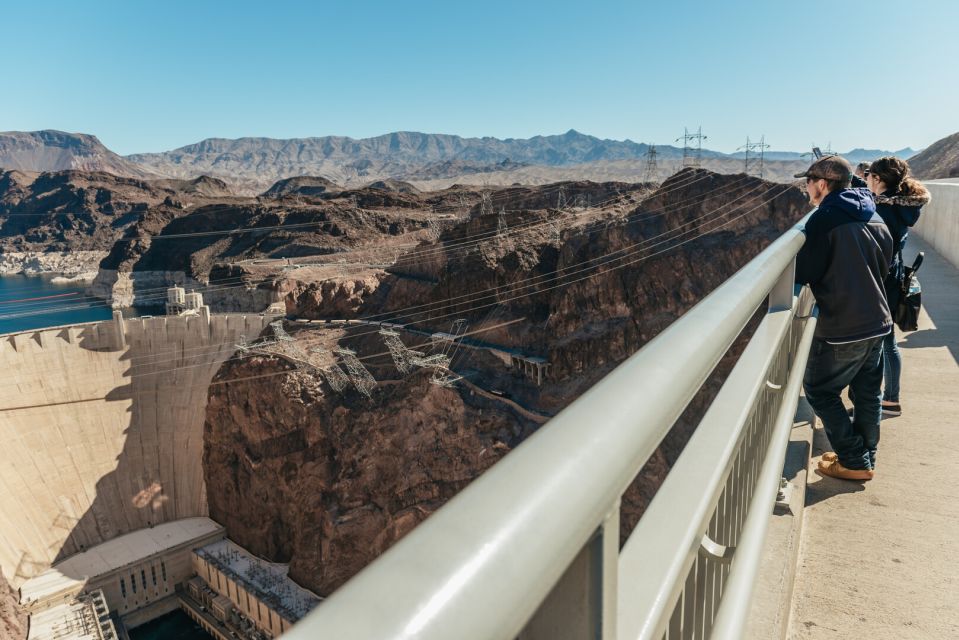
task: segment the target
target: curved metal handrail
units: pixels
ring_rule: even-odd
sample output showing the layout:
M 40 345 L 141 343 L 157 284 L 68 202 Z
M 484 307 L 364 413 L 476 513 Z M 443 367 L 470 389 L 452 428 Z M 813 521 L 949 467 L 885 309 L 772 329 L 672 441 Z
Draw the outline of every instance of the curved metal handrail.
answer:
M 716 290 L 604 378 L 402 540 L 348 582 L 286 635 L 290 638 L 414 638 L 476 640 L 516 637 L 610 514 L 618 515 L 618 500 L 768 294 L 771 308 L 793 308 L 792 265 L 805 237 L 800 223 L 785 233 Z M 603 629 L 603 637 L 611 637 L 615 622 Z

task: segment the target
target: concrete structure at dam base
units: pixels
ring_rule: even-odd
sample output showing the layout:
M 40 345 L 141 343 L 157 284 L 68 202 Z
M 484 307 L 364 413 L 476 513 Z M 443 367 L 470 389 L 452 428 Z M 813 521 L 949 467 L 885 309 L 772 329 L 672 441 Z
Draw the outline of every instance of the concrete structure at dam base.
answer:
M 128 636 L 126 631 L 181 608 L 214 638 L 258 640 L 276 639 L 321 602 L 321 598 L 293 582 L 288 575 L 288 566 L 262 560 L 226 538 L 224 528 L 209 518 L 188 518 L 125 534 L 62 561 L 20 586 L 20 607 L 30 615 L 28 640 L 117 640 Z

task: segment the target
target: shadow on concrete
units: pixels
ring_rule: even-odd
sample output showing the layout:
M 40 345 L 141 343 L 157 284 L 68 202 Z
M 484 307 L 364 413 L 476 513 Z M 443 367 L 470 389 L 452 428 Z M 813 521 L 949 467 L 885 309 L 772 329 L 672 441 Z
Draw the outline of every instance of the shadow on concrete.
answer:
M 857 493 L 865 490 L 865 482 L 842 480 L 823 475 L 816 469 L 815 476 L 820 479 L 816 482 L 811 482 L 807 485 L 806 500 L 806 506 L 808 507 L 824 501 L 840 494 Z
M 809 475 L 809 481 L 806 488 L 806 495 L 805 506 L 808 507 L 840 494 L 861 492 L 865 488 L 864 483 L 842 480 L 820 475 L 814 466 L 819 460 L 813 460 L 813 467 L 814 473 Z M 817 457 L 832 449 L 824 430 L 821 426 L 813 430 L 812 456 Z
M 916 251 L 925 251 L 925 260 L 918 273 L 922 288 L 922 301 L 924 310 L 932 321 L 934 328 L 924 328 L 905 335 L 899 345 L 901 349 L 928 348 L 947 347 L 955 362 L 959 365 L 959 269 L 952 265 L 919 238 L 914 241 Z M 906 263 L 911 263 L 911 258 L 906 258 Z

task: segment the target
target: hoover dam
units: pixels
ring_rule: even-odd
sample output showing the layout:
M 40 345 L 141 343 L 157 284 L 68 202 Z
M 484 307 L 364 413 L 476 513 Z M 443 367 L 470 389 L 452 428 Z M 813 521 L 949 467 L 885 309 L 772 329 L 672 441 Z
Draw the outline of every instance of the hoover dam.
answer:
M 260 315 L 211 315 L 205 306 L 198 314 L 124 319 L 118 311 L 110 321 L 51 328 L 7 335 L 0 340 L 0 363 L 5 375 L 0 394 L 0 423 L 5 439 L 0 455 L 0 569 L 6 582 L 15 590 L 56 567 L 64 579 L 85 580 L 96 576 L 71 574 L 71 564 L 63 560 L 132 532 L 208 515 L 202 463 L 204 410 L 210 381 L 221 363 L 232 355 L 240 335 L 257 335 L 271 318 Z M 21 606 L 28 596 L 21 592 Z

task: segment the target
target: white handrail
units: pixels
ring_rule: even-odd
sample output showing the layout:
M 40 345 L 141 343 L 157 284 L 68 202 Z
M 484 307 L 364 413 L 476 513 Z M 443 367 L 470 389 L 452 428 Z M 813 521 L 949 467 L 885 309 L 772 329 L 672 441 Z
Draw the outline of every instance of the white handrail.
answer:
M 805 239 L 801 224 L 789 230 L 721 286 L 626 361 L 339 590 L 285 636 L 295 640 L 324 637 L 344 639 L 413 638 L 475 640 L 516 637 L 616 505 L 625 490 L 771 290 L 783 291 L 782 282 Z M 603 637 L 612 637 L 610 629 L 603 629 Z

